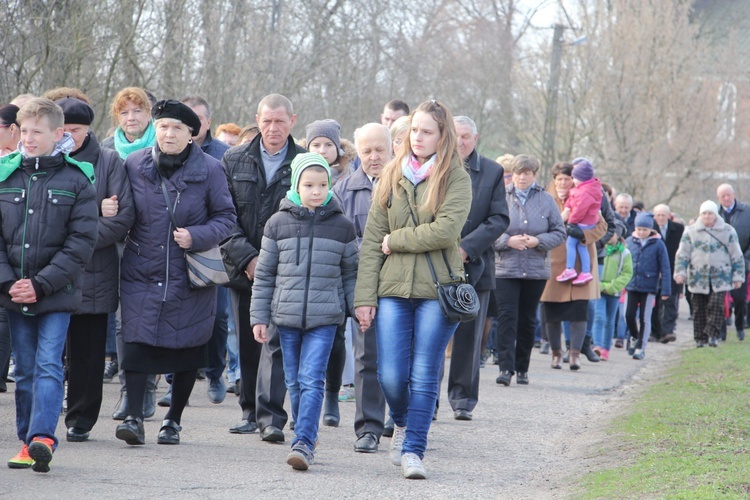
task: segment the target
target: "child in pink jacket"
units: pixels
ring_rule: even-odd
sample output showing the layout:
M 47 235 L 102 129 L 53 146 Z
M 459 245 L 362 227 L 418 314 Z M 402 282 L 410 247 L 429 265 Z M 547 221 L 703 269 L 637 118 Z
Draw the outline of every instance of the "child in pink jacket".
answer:
M 586 160 L 582 160 L 573 167 L 572 176 L 575 187 L 571 189 L 565 203 L 565 207 L 561 215 L 564 221 L 571 225 L 575 225 L 582 229 L 591 229 L 598 223 L 603 193 L 600 181 L 594 177 L 594 170 L 590 162 Z M 572 285 L 583 285 L 592 280 L 590 256 L 587 247 L 576 238 L 568 235 L 566 243 L 567 256 L 566 269 L 556 278 L 559 283 L 573 279 Z M 581 274 L 577 273 L 575 269 L 576 258 L 577 254 L 580 258 L 581 264 Z

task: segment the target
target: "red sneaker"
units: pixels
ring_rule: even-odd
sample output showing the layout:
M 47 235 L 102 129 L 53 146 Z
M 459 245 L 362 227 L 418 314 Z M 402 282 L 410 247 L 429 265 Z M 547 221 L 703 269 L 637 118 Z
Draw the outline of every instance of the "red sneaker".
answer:
M 609 351 L 608 349 L 600 348 L 600 352 L 599 355 L 601 360 L 604 361 L 608 361 L 609 359 Z
M 7 462 L 8 467 L 12 469 L 23 469 L 30 468 L 35 461 L 29 456 L 29 448 L 27 444 L 23 444 L 21 450 L 12 458 Z
M 54 439 L 43 437 L 34 437 L 28 448 L 28 452 L 30 456 L 34 461 L 32 465 L 32 471 L 44 473 L 49 472 L 49 463 L 51 462 L 54 449 Z

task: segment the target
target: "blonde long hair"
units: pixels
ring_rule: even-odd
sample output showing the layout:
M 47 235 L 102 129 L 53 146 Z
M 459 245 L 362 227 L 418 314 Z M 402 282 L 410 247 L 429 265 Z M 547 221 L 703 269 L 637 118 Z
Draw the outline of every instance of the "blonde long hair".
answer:
M 410 158 L 413 153 L 410 141 L 410 135 L 413 116 L 418 112 L 429 113 L 438 124 L 440 136 L 437 146 L 435 163 L 430 174 L 430 179 L 422 209 L 432 213 L 436 213 L 444 200 L 447 189 L 450 168 L 463 166 L 457 147 L 457 136 L 452 114 L 443 104 L 435 100 L 430 100 L 420 104 L 409 118 L 406 137 L 398 154 L 384 167 L 372 198 L 382 207 L 386 208 L 392 195 L 399 197 L 399 182 L 403 176 L 402 167 L 404 160 Z

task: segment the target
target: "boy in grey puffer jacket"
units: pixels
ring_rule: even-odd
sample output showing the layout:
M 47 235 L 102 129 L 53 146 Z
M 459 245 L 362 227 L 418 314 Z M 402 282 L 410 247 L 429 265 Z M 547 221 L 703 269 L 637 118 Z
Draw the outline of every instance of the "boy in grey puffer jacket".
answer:
M 297 470 L 306 470 L 312 462 L 317 441 L 318 423 L 322 404 L 326 369 L 337 326 L 344 322 L 347 312 L 352 310 L 358 263 L 358 248 L 354 226 L 332 198 L 330 169 L 324 158 L 315 152 L 296 155 L 292 163 L 292 186 L 281 203 L 279 211 L 270 218 L 265 227 L 254 280 L 250 313 L 255 339 L 259 342 L 267 341 L 267 328 L 271 321 L 277 326 L 283 355 L 285 381 L 290 397 L 296 434 L 286 462 Z

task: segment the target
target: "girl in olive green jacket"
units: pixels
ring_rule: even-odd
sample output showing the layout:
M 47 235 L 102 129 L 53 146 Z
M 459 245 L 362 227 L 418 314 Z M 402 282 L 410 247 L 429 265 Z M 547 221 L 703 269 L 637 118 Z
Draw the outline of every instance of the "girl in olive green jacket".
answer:
M 438 393 L 438 374 L 447 344 L 458 325 L 445 319 L 438 302 L 436 286 L 426 258 L 431 259 L 440 284 L 464 280 L 463 261 L 458 245 L 461 231 L 466 221 L 471 203 L 471 181 L 458 155 L 456 134 L 451 113 L 440 103 L 433 100 L 422 103 L 411 117 L 408 135 L 399 154 L 384 168 L 374 194 L 363 238 L 355 296 L 356 315 L 363 331 L 367 329 L 377 314 L 378 377 L 395 424 L 390 453 L 392 463 L 401 465 L 404 478 L 423 479 L 427 476 L 422 461 Z

